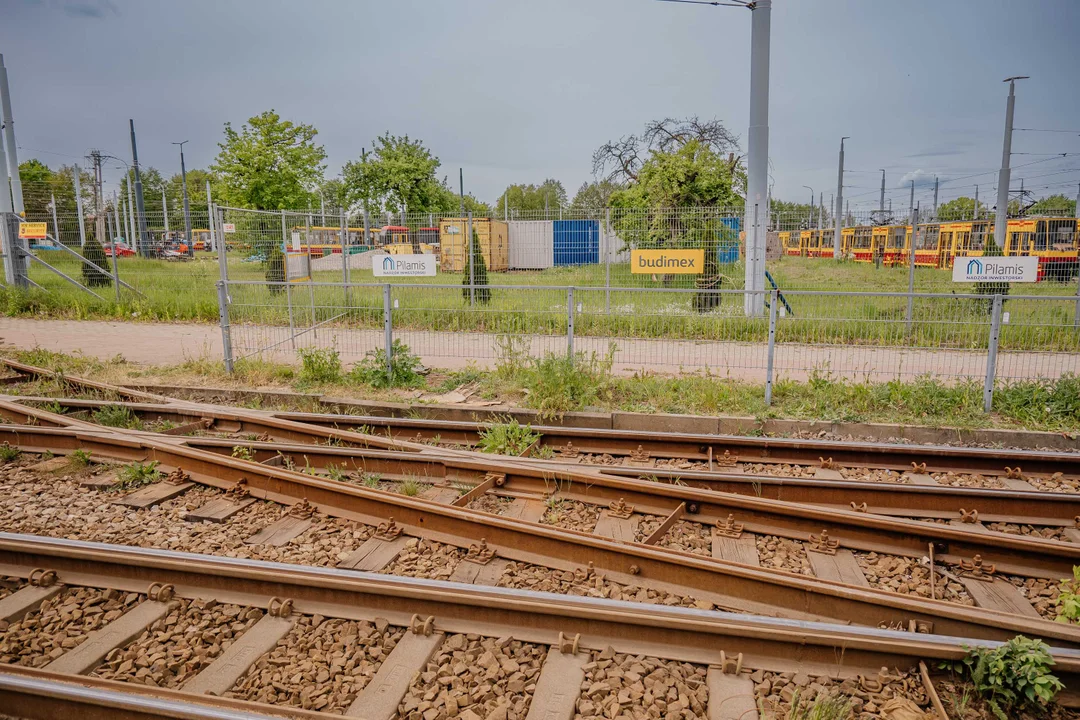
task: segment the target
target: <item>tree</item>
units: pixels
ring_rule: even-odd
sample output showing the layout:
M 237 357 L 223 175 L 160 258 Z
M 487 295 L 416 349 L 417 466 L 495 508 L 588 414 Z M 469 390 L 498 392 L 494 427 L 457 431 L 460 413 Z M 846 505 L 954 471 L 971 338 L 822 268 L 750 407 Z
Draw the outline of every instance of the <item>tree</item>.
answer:
M 975 204 L 975 200 L 969 197 L 963 196 L 938 205 L 937 219 L 941 221 L 961 221 L 974 219 Z M 978 207 L 979 217 L 986 217 L 988 210 L 987 206 L 980 201 Z
M 279 294 L 285 291 L 285 287 L 282 283 L 286 282 L 285 263 L 285 258 L 280 246 L 276 243 L 269 243 L 266 247 L 267 254 L 266 259 L 265 279 L 268 284 L 269 291 L 273 294 Z
M 20 178 L 23 183 L 24 206 L 28 217 L 42 220 L 51 219 L 50 203 L 55 195 L 58 216 L 73 215 L 77 212 L 74 185 L 74 166 L 61 166 L 58 170 L 53 170 L 36 159 L 31 159 L 20 163 Z M 85 211 L 92 211 L 93 183 L 93 175 L 83 167 L 80 179 Z
M 349 205 L 374 213 L 393 212 L 448 212 L 457 207 L 456 197 L 445 181 L 441 183 L 437 178 L 437 171 L 442 163 L 418 140 L 412 140 L 407 135 L 399 137 L 387 133 L 374 140 L 372 152 L 364 155 L 361 160 L 347 162 L 342 170 L 341 177 Z
M 143 205 L 146 213 L 162 213 L 162 191 L 166 183 L 160 171 L 151 166 L 140 167 L 140 182 L 142 187 Z M 120 197 L 126 201 L 128 194 L 127 184 L 134 176 L 128 171 L 121 180 L 119 192 Z M 134 200 L 134 185 L 132 181 L 132 196 Z M 170 208 L 175 206 L 170 204 Z
M 103 271 L 107 266 L 108 260 L 103 248 L 97 238 L 94 223 L 87 223 L 86 230 L 86 240 L 83 250 L 83 256 L 87 262 L 83 262 L 81 267 L 84 284 L 89 287 L 96 287 L 111 286 L 112 278 L 108 273 Z M 92 266 L 89 262 L 96 264 L 101 270 Z
M 210 172 L 203 169 L 187 169 L 187 186 L 189 203 L 192 213 L 205 213 L 207 209 L 206 182 L 210 182 L 212 186 L 217 184 L 217 178 Z M 182 213 L 183 207 L 183 181 L 181 173 L 177 172 L 169 178 L 165 185 L 166 194 L 171 217 L 176 213 Z
M 535 214 L 540 212 L 557 210 L 567 205 L 567 194 L 562 184 L 557 180 L 548 178 L 538 185 L 526 184 L 514 184 L 509 186 L 499 198 L 496 203 L 495 210 L 496 215 L 503 216 L 507 205 L 512 210 L 522 214 Z
M 486 264 L 480 244 L 476 228 L 474 227 L 468 250 L 469 264 L 466 265 L 462 283 L 462 297 L 468 302 L 473 295 L 480 304 L 487 305 L 491 299 L 491 289 L 488 285 L 488 278 Z M 475 268 L 471 274 L 469 263 Z M 475 289 L 470 290 L 473 285 Z
M 623 185 L 611 180 L 606 179 L 593 182 L 586 182 L 581 185 L 574 197 L 570 206 L 571 211 L 576 213 L 608 207 L 612 195 L 617 191 L 623 189 Z
M 225 140 L 219 144 L 220 151 L 210 170 L 220 179 L 214 193 L 226 204 L 259 209 L 275 210 L 306 207 L 318 198 L 314 191 L 322 180 L 326 155 L 323 147 L 314 142 L 318 132 L 313 126 L 284 120 L 272 109 L 248 119 L 238 133 L 227 121 L 224 126 Z
M 626 248 L 678 248 L 703 250 L 705 257 L 704 272 L 693 281 L 698 290 L 692 304 L 700 313 L 713 308 L 720 303 L 720 296 L 711 291 L 720 288 L 722 281 L 718 257 L 722 245 L 732 240 L 725 209 L 740 207 L 747 174 L 737 155 L 737 137 L 716 120 L 704 121 L 694 117 L 683 120 L 665 119 L 649 123 L 641 137 L 632 135 L 601 146 L 593 155 L 593 169 L 595 177 L 623 185 L 609 196 L 611 206 L 620 210 L 613 221 L 616 234 L 624 241 Z M 664 276 L 665 284 L 678 280 L 681 276 Z
M 1076 199 L 1068 197 L 1062 194 L 1055 194 L 1039 200 L 1026 210 L 1027 215 L 1046 215 L 1062 217 L 1077 217 Z

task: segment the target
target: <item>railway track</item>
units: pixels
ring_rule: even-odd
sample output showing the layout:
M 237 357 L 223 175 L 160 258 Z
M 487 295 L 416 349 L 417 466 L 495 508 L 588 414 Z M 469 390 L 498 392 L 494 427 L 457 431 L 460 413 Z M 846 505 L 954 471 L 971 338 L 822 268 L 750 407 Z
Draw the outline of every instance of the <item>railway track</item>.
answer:
M 60 386 L 92 398 L 7 396 L 0 399 L 0 441 L 29 452 L 68 455 L 82 449 L 101 461 L 158 463 L 171 478 L 117 499 L 147 509 L 200 485 L 220 491 L 192 514 L 224 521 L 258 499 L 299 508 L 292 526 L 313 510 L 364 524 L 372 532 L 342 566 L 374 570 L 386 569 L 408 541 L 440 544 L 462 559 L 451 577 L 478 586 L 493 586 L 514 562 L 571 574 L 579 581 L 642 588 L 784 623 L 859 623 L 852 633 L 898 627 L 913 645 L 934 634 L 983 641 L 1005 640 L 1018 633 L 1045 638 L 1068 653 L 1080 646 L 1080 628 L 1053 622 L 1038 594 L 1072 572 L 1080 556 L 1080 494 L 1045 492 L 1043 480 L 1075 478 L 1080 457 L 1064 453 L 982 450 L 654 434 L 649 449 L 624 433 L 603 452 L 619 464 L 581 464 L 581 455 L 600 450 L 608 432 L 546 427 L 525 457 L 490 456 L 472 451 L 483 425 L 249 410 L 175 400 L 66 377 Z M 908 476 L 963 472 L 991 477 L 1006 489 L 925 484 L 852 481 L 838 471 L 856 467 L 894 470 L 914 456 Z M 888 590 L 878 571 L 882 562 L 905 561 L 910 572 L 930 574 L 930 596 Z M 829 453 L 808 478 L 753 474 L 764 465 L 789 464 L 810 469 L 812 453 Z M 65 679 L 42 675 L 9 680 L 31 696 Z M 799 569 L 767 557 L 777 542 L 795 548 L 805 567 Z M 109 428 L 95 422 L 106 409 L 126 413 L 139 427 Z M 211 712 L 276 712 L 275 708 L 220 707 Z M 162 691 L 151 704 L 186 701 Z M 51 376 L 46 371 L 22 365 L 22 376 Z M 420 498 L 399 489 L 409 483 L 421 485 Z M 95 689 L 105 694 L 123 692 L 107 684 Z M 685 452 L 696 441 L 698 456 Z
M 820 564 L 819 578 L 756 567 L 745 552 L 755 541 L 748 527 L 723 515 L 729 503 L 740 503 L 751 527 L 768 531 L 774 526 L 753 525 L 759 519 L 782 524 L 803 523 L 812 528 L 825 519 L 838 528 L 837 511 L 820 510 L 816 519 L 806 507 L 690 489 L 602 478 L 596 480 L 634 485 L 642 499 L 656 503 L 666 496 L 672 509 L 646 539 L 618 534 L 642 518 L 631 510 L 619 519 L 610 505 L 603 510 L 607 531 L 598 520 L 590 533 L 554 526 L 529 517 L 496 515 L 463 506 L 497 487 L 495 475 L 465 492 L 443 486 L 437 491 L 453 495 L 440 501 L 382 491 L 228 455 L 229 441 L 192 439 L 188 443 L 212 443 L 221 453 L 187 445 L 183 439 L 143 432 L 121 433 L 114 430 L 0 426 L 0 439 L 30 451 L 48 449 L 60 455 L 85 450 L 97 457 L 134 461 L 154 460 L 173 473 L 173 482 L 159 482 L 124 502 L 145 506 L 164 501 L 200 483 L 228 491 L 232 499 L 217 499 L 231 515 L 248 496 L 293 505 L 305 503 L 332 515 L 383 528 L 370 547 L 357 549 L 363 564 L 376 570 L 399 554 L 407 537 L 422 538 L 505 562 L 514 560 L 569 572 L 587 565 L 610 581 L 696 598 L 726 609 L 799 618 L 825 619 L 928 630 L 946 634 L 1002 640 L 1022 632 L 1074 646 L 1080 639 L 1080 629 L 1043 619 L 1019 598 L 1019 591 L 973 554 L 970 562 L 955 552 L 981 548 L 1013 557 L 1016 571 L 1026 575 L 1053 573 L 1046 568 L 1055 562 L 1069 568 L 1080 545 L 984 533 L 848 512 L 848 530 L 807 549 L 808 556 Z M 852 547 L 883 551 L 882 537 L 892 537 L 897 553 L 920 553 L 920 538 L 947 542 L 937 560 L 940 577 L 949 575 L 983 598 L 979 609 L 877 589 L 851 576 L 857 564 Z M 708 556 L 661 546 L 658 541 L 688 509 L 688 502 L 700 502 L 696 518 L 714 523 L 712 551 Z M 381 452 L 382 467 L 409 462 L 418 454 Z M 595 486 L 580 496 L 561 478 L 565 500 L 595 499 Z M 519 497 L 525 510 L 545 504 L 536 497 Z M 343 452 L 360 452 L 349 448 L 329 448 Z
M 680 717 L 737 717 L 771 701 L 761 679 L 782 673 L 810 679 L 823 691 L 843 687 L 880 705 L 895 697 L 913 697 L 932 710 L 936 696 L 926 668 L 987 644 L 975 639 L 892 631 L 490 588 L 453 583 L 0 533 L 0 571 L 15 587 L 0 603 L 7 630 L 0 647 L 0 702 L 6 711 L 27 718 L 54 717 L 60 707 L 81 717 L 239 717 L 236 713 L 314 718 L 344 715 L 372 720 L 411 716 L 425 702 L 437 711 L 450 705 L 483 718 L 501 706 L 506 716 L 530 718 L 572 717 L 586 708 L 662 701 Z M 11 662 L 11 628 L 32 627 L 72 596 L 124 598 L 124 604 L 91 630 L 69 621 L 65 644 L 45 647 L 22 641 L 16 662 Z M 369 658 L 362 670 L 348 669 L 331 652 L 289 658 L 281 648 L 300 648 L 327 625 L 354 632 L 353 648 Z M 653 668 L 648 685 L 630 680 L 625 696 L 620 683 L 593 683 L 598 666 Z M 313 675 L 316 694 L 295 693 L 279 681 L 264 682 L 268 667 L 282 667 L 287 675 L 307 661 L 312 666 L 297 673 Z M 1071 691 L 1080 679 L 1080 650 L 1053 648 L 1055 671 Z M 197 624 L 210 649 L 204 653 L 169 653 L 184 648 L 183 624 Z M 230 632 L 204 619 L 214 608 L 227 608 L 229 618 L 247 618 L 243 627 Z M 671 682 L 669 668 L 677 668 L 682 676 Z M 481 690 L 499 685 L 501 694 Z

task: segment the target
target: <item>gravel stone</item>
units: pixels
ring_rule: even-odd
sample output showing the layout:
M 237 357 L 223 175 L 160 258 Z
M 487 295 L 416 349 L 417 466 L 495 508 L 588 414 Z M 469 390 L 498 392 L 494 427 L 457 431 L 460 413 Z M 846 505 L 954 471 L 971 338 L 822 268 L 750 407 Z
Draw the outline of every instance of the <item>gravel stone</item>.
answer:
M 705 666 L 663 660 L 656 658 L 615 653 L 610 647 L 602 652 L 593 652 L 589 663 L 585 664 L 585 674 L 577 704 L 577 717 L 581 720 L 658 720 L 662 718 L 676 720 L 708 720 L 708 699 L 707 670 Z

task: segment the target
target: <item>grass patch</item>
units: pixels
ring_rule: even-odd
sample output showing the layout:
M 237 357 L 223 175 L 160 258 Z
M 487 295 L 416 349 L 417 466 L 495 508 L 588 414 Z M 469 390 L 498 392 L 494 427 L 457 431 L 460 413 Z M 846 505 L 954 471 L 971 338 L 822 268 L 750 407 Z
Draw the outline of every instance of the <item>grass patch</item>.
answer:
M 520 456 L 540 437 L 539 433 L 533 432 L 530 425 L 521 425 L 513 418 L 507 421 L 493 424 L 481 431 L 478 445 L 482 452 L 495 454 Z
M 390 362 L 388 368 L 385 350 L 381 348 L 368 352 L 363 359 L 353 367 L 348 376 L 350 381 L 380 389 L 399 387 L 410 388 L 424 386 L 424 378 L 420 371 L 421 365 L 419 358 L 413 354 L 407 345 L 396 339 L 392 341 Z
M 93 422 L 105 426 L 126 429 L 138 429 L 142 427 L 142 422 L 134 413 L 131 409 L 125 406 L 117 405 L 108 405 L 92 411 L 92 418 Z
M 90 451 L 79 448 L 73 451 L 68 457 L 69 463 L 73 468 L 84 468 L 90 465 L 91 459 L 91 451 Z
M 157 461 L 151 461 L 147 463 L 133 462 L 122 467 L 117 474 L 117 482 L 114 488 L 120 490 L 129 490 L 141 487 L 158 481 L 161 476 Z
M 417 496 L 420 492 L 422 488 L 422 484 L 415 479 L 410 477 L 405 479 L 399 483 L 398 491 L 402 494 L 411 497 Z
M 0 445 L 0 462 L 5 463 L 9 463 L 18 458 L 22 451 L 19 447 L 11 446 L 6 442 L 2 445 Z
M 319 348 L 300 348 L 297 352 L 300 358 L 301 364 L 299 379 L 301 383 L 313 383 L 318 384 L 339 382 L 342 378 L 342 369 L 339 354 L 336 350 Z

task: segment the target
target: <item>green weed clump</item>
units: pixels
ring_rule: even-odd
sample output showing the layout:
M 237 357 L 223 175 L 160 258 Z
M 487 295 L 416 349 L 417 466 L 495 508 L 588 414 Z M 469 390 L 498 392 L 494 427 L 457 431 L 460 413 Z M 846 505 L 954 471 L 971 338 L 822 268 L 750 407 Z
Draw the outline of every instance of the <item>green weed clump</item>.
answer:
M 301 369 L 299 377 L 301 383 L 333 383 L 341 381 L 343 372 L 339 354 L 337 350 L 326 348 L 299 348 L 297 352 L 301 361 Z
M 803 703 L 797 693 L 792 700 L 791 706 L 784 720 L 848 720 L 852 715 L 852 704 L 849 698 L 842 696 L 829 696 L 819 695 L 811 702 Z M 767 716 L 762 707 L 761 717 Z
M 480 432 L 479 448 L 482 452 L 495 454 L 520 456 L 531 447 L 534 442 L 540 438 L 540 434 L 532 431 L 531 425 L 520 425 L 515 417 L 509 420 L 491 425 Z
M 122 490 L 130 490 L 150 484 L 159 480 L 161 476 L 157 461 L 151 461 L 147 463 L 133 462 L 123 466 L 117 474 L 117 481 L 116 488 Z
M 9 463 L 15 460 L 21 453 L 21 449 L 17 447 L 11 446 L 6 442 L 2 445 L 0 445 L 0 462 Z
M 130 408 L 120 405 L 108 405 L 92 411 L 92 417 L 93 421 L 100 425 L 125 429 L 137 429 L 142 427 L 142 422 L 134 413 Z
M 394 340 L 391 347 L 391 362 L 388 370 L 385 350 L 381 348 L 367 353 L 364 358 L 352 368 L 348 375 L 348 380 L 378 389 L 397 387 L 421 387 L 425 384 L 421 369 L 420 359 L 412 353 L 410 347 L 399 340 Z
M 86 467 L 90 464 L 91 458 L 91 451 L 90 451 L 79 448 L 73 451 L 69 456 L 69 462 L 73 467 L 80 468 Z
M 1018 635 L 995 649 L 971 648 L 962 661 L 950 665 L 953 670 L 970 679 L 975 689 L 998 720 L 1009 720 L 1016 717 L 1019 711 L 1030 710 L 1040 714 L 1064 686 L 1050 671 L 1054 663 L 1048 647 L 1043 641 Z
M 581 409 L 609 399 L 613 388 L 612 368 L 614 360 L 614 348 L 604 356 L 598 356 L 595 352 L 590 354 L 578 353 L 573 356 L 549 353 L 540 359 L 533 359 L 518 374 L 519 383 L 527 393 L 526 405 L 538 410 L 541 416 L 547 418 L 557 418 L 568 412 Z
M 1073 566 L 1073 578 L 1062 580 L 1059 586 L 1059 595 L 1056 601 L 1058 613 L 1055 621 L 1072 624 L 1080 623 L 1080 566 Z

